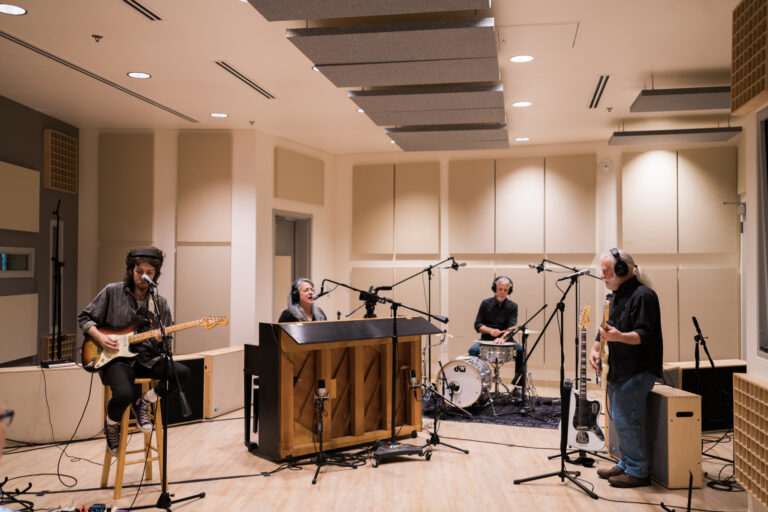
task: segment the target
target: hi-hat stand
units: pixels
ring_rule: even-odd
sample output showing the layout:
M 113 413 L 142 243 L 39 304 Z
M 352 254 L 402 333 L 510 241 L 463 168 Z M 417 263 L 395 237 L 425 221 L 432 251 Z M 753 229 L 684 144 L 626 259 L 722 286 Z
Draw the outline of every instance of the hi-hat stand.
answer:
M 162 425 L 162 440 L 161 493 L 155 505 L 146 505 L 127 508 L 123 510 L 137 510 L 155 508 L 171 511 L 171 505 L 195 499 L 202 499 L 206 496 L 205 492 L 178 499 L 172 499 L 173 495 L 168 492 L 167 469 L 167 451 L 168 443 L 167 439 L 168 423 L 168 402 L 171 377 L 175 379 L 179 397 L 179 404 L 182 416 L 187 417 L 191 415 L 191 409 L 179 381 L 175 368 L 172 353 L 171 338 L 162 322 L 158 304 L 158 297 L 156 286 L 151 284 L 148 293 L 152 294 L 155 310 L 155 314 L 162 339 L 160 346 L 164 367 L 164 372 L 161 384 L 166 390 L 160 398 Z M 168 374 L 173 372 L 173 376 Z
M 548 306 L 545 304 L 522 324 L 516 327 L 513 333 L 522 332 L 521 341 L 523 361 L 520 365 L 520 372 L 517 376 L 516 380 L 511 383 L 515 386 L 520 385 L 521 389 L 520 402 L 521 410 L 529 410 L 533 408 L 533 402 L 529 403 L 530 407 L 526 406 L 527 377 L 527 363 L 535 348 L 535 343 L 530 352 L 527 352 L 527 340 L 528 334 L 527 325 Z
M 516 485 L 557 475 L 563 482 L 567 479 L 578 487 L 593 499 L 598 499 L 597 495 L 583 484 L 577 478 L 581 473 L 577 471 L 566 471 L 565 467 L 567 440 L 568 409 L 563 405 L 568 403 L 571 391 L 570 386 L 566 385 L 565 378 L 564 334 L 563 315 L 565 307 L 564 300 L 575 283 L 578 276 L 572 276 L 568 285 L 537 339 L 536 345 L 543 336 L 547 328 L 557 314 L 558 318 L 560 349 L 560 384 L 561 406 L 561 421 L 560 444 L 561 467 L 559 471 L 515 480 L 512 482 Z

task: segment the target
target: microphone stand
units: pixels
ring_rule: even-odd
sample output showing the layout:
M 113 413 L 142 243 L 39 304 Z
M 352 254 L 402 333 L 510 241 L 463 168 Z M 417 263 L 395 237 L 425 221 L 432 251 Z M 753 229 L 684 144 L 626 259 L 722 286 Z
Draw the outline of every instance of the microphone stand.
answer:
M 528 410 L 533 409 L 533 402 L 530 408 L 525 408 L 526 393 L 527 381 L 526 383 L 527 367 L 527 362 L 535 347 L 533 347 L 530 353 L 527 353 L 527 339 L 528 335 L 526 326 L 548 306 L 545 303 L 541 308 L 534 313 L 531 317 L 522 324 L 516 327 L 512 332 L 512 336 L 518 332 L 522 331 L 522 356 L 524 357 L 523 361 L 520 365 L 521 371 L 516 380 L 512 383 L 513 386 L 520 385 L 521 387 L 521 391 L 520 400 L 521 410 L 528 409 Z
M 162 424 L 162 457 L 161 480 L 161 493 L 155 505 L 136 506 L 124 510 L 136 510 L 152 508 L 162 509 L 169 511 L 172 504 L 188 501 L 194 499 L 202 499 L 206 496 L 205 492 L 174 500 L 170 499 L 174 496 L 168 493 L 167 468 L 167 445 L 168 417 L 169 371 L 173 373 L 173 377 L 176 381 L 176 386 L 179 396 L 179 404 L 183 417 L 191 416 L 191 410 L 178 378 L 173 360 L 171 345 L 171 336 L 167 333 L 159 311 L 157 290 L 155 286 L 150 285 L 149 292 L 153 299 L 155 312 L 162 338 L 161 351 L 164 366 L 161 386 L 164 386 L 165 391 L 160 399 Z
M 380 296 L 373 292 L 360 290 L 349 285 L 328 279 L 325 280 L 359 293 L 359 299 L 369 303 L 389 303 L 392 310 L 392 348 L 391 381 L 391 411 L 390 418 L 391 436 L 388 442 L 377 441 L 374 445 L 373 466 L 377 467 L 381 460 L 404 455 L 413 455 L 424 456 L 427 461 L 431 458 L 431 446 L 423 447 L 397 443 L 396 438 L 395 415 L 396 409 L 397 367 L 397 348 L 398 344 L 397 323 L 397 309 L 401 307 L 444 323 L 448 323 L 448 318 L 443 316 L 431 314 L 405 305 L 388 298 Z
M 512 482 L 516 485 L 535 480 L 556 476 L 563 482 L 567 479 L 573 483 L 593 499 L 598 499 L 597 494 L 590 490 L 576 478 L 581 474 L 577 471 L 570 472 L 565 469 L 567 438 L 568 409 L 566 405 L 570 398 L 571 388 L 570 383 L 566 386 L 565 377 L 564 335 L 563 316 L 565 305 L 564 300 L 576 281 L 578 276 L 573 276 L 555 308 L 538 337 L 534 346 L 540 341 L 549 325 L 556 315 L 558 316 L 560 347 L 560 379 L 561 413 L 560 452 L 561 466 L 559 471 L 515 480 Z
M 472 414 L 457 405 L 438 391 L 437 387 L 434 383 L 430 382 L 429 386 L 422 384 L 423 392 L 429 393 L 430 401 L 433 407 L 433 421 L 432 432 L 429 432 L 430 436 L 425 446 L 441 444 L 458 451 L 468 454 L 468 450 L 457 447 L 441 441 L 438 435 L 439 422 L 442 416 L 446 403 L 447 403 L 460 411 L 469 418 L 472 418 Z M 445 378 L 442 364 L 440 364 L 440 370 L 437 374 Z
M 60 240 L 60 211 L 61 200 L 59 198 L 56 209 L 53 213 L 56 217 L 56 227 L 54 243 L 54 255 L 51 259 L 53 266 L 52 317 L 53 334 L 51 340 L 55 348 L 52 359 L 59 360 L 62 358 L 62 343 L 64 336 L 62 333 L 62 273 L 61 271 L 64 264 L 59 258 Z M 50 356 L 46 353 L 46 358 Z

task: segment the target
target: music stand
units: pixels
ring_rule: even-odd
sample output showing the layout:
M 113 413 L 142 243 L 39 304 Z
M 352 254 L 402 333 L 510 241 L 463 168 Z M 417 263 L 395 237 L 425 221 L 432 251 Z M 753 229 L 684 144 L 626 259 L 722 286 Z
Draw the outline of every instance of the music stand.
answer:
M 547 328 L 557 314 L 558 318 L 560 349 L 560 383 L 561 405 L 561 427 L 560 444 L 561 466 L 559 471 L 513 480 L 513 484 L 516 485 L 557 475 L 564 482 L 566 478 L 573 483 L 593 499 L 598 499 L 597 495 L 576 479 L 581 473 L 577 471 L 566 471 L 565 466 L 567 442 L 567 433 L 568 411 L 564 406 L 570 397 L 570 385 L 566 387 L 565 377 L 563 312 L 565 308 L 564 300 L 579 276 L 572 275 L 568 286 L 563 293 L 555 309 L 550 316 L 538 338 L 536 344 L 542 338 Z

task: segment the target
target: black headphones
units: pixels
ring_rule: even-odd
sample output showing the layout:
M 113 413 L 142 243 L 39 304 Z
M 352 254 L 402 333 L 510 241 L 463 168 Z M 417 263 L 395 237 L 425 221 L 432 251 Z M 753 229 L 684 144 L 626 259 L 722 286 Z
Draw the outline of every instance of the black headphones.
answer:
M 292 284 L 291 293 L 291 302 L 294 304 L 298 304 L 300 300 L 300 287 L 302 283 L 307 282 L 314 288 L 314 284 L 309 279 L 305 278 L 299 278 Z
M 613 268 L 614 272 L 617 277 L 623 277 L 627 275 L 629 271 L 629 267 L 627 263 L 621 259 L 620 254 L 617 248 L 612 248 L 610 251 L 611 255 L 615 258 L 615 263 Z
M 153 248 L 137 248 L 131 250 L 128 254 L 126 258 L 126 265 L 129 266 L 132 258 L 142 257 L 158 259 L 162 266 L 163 260 L 163 253 L 159 249 Z
M 497 282 L 501 279 L 506 279 L 510 284 L 509 292 L 507 293 L 511 294 L 513 290 L 513 284 L 512 280 L 508 277 L 504 275 L 498 275 L 494 280 L 491 288 L 494 293 L 496 292 L 497 286 Z

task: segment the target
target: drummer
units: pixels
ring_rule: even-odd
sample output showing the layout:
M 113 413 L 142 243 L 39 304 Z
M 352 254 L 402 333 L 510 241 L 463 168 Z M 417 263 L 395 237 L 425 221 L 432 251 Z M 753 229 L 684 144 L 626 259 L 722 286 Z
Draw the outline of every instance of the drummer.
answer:
M 502 275 L 495 277 L 491 288 L 495 296 L 483 300 L 479 308 L 474 325 L 475 330 L 482 335 L 480 341 L 491 341 L 495 343 L 514 342 L 510 335 L 507 339 L 503 336 L 517 324 L 518 308 L 517 304 L 508 298 L 513 289 L 513 283 L 509 277 Z M 515 373 L 514 383 L 517 379 L 524 357 L 521 346 L 515 342 Z M 480 350 L 480 343 L 476 342 L 469 348 L 469 356 L 479 356 Z

